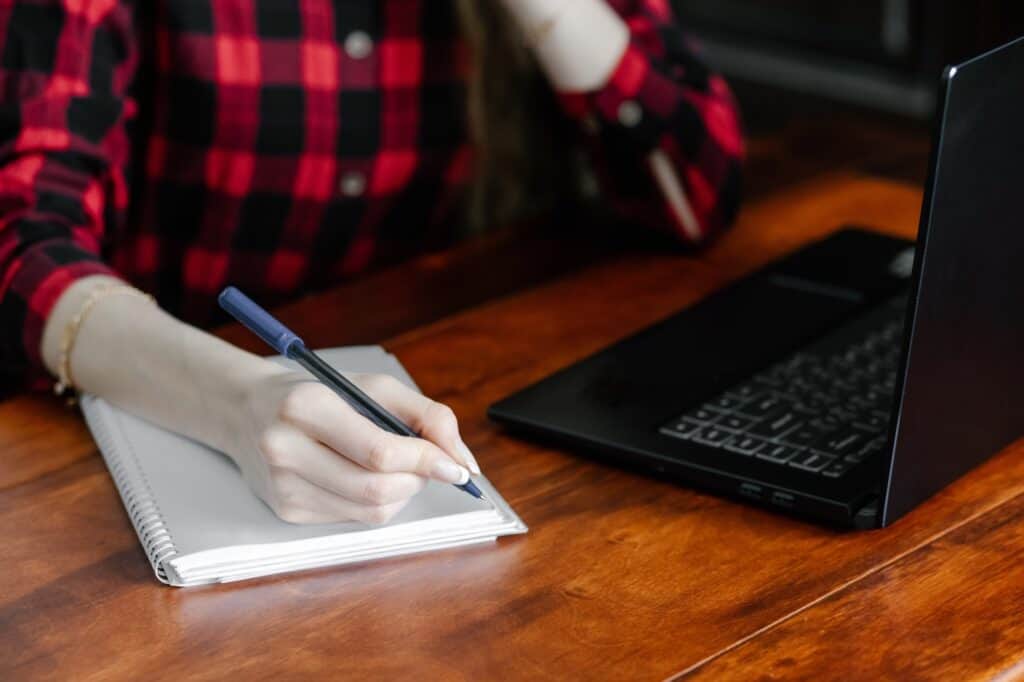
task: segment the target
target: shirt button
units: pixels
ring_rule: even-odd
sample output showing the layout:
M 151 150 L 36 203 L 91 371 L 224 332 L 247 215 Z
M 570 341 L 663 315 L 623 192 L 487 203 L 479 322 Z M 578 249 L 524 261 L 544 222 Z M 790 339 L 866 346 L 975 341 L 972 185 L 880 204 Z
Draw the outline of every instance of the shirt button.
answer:
M 618 107 L 618 118 L 620 123 L 627 127 L 634 127 L 639 124 L 643 116 L 643 111 L 640 105 L 635 100 L 626 100 Z
M 347 55 L 352 59 L 359 60 L 366 58 L 371 54 L 374 48 L 374 44 L 372 39 L 366 32 L 360 31 L 354 31 L 347 36 L 344 43 L 344 48 Z
M 342 194 L 348 197 L 356 197 L 360 196 L 365 192 L 366 186 L 366 178 L 364 174 L 357 172 L 350 172 L 343 175 L 339 183 L 339 187 Z

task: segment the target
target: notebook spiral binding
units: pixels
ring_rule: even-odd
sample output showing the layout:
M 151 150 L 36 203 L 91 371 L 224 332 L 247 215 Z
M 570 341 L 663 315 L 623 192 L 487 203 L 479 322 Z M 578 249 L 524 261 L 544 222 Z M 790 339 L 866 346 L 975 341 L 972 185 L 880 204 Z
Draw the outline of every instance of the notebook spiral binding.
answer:
M 144 473 L 139 465 L 132 444 L 125 439 L 120 448 L 113 442 L 115 438 L 111 424 L 119 418 L 107 404 L 92 396 L 85 396 L 82 401 L 83 413 L 121 497 L 126 510 L 158 579 L 165 584 L 170 584 L 164 565 L 164 561 L 178 554 L 174 541 L 166 527 L 163 518 Z M 105 418 L 101 420 L 96 416 L 102 412 Z M 119 453 L 129 453 L 127 458 Z

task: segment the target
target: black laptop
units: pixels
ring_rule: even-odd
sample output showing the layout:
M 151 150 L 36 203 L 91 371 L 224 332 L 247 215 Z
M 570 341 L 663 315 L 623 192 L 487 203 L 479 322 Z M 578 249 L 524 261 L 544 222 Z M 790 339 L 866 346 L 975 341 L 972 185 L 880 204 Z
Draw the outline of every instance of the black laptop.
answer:
M 916 245 L 863 229 L 844 228 L 716 293 L 701 302 L 490 407 L 492 418 L 535 435 L 557 438 L 595 456 L 827 522 L 865 528 L 886 526 L 1024 432 L 1024 41 L 1020 40 L 944 71 L 931 165 Z

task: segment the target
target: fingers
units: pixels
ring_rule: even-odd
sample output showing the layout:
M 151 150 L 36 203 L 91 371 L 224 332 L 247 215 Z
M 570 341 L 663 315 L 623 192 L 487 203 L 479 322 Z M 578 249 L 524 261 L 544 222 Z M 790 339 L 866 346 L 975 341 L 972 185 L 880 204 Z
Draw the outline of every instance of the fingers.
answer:
M 338 496 L 361 505 L 376 506 L 388 505 L 405 501 L 417 494 L 427 483 L 423 477 L 407 472 L 383 473 L 370 471 L 356 464 L 319 442 L 313 440 L 303 432 L 294 427 L 282 425 L 273 429 L 264 440 L 263 447 L 265 457 L 272 467 L 296 473 L 313 484 Z
M 295 388 L 283 402 L 281 410 L 282 419 L 367 470 L 380 473 L 406 472 L 448 483 L 463 484 L 469 479 L 469 472 L 436 445 L 424 439 L 399 436 L 383 431 L 357 413 L 344 401 L 326 387 L 315 383 L 305 383 Z
M 475 474 L 480 474 L 480 468 L 472 453 L 462 440 L 455 414 L 448 406 L 430 399 L 407 386 L 390 375 L 357 375 L 352 379 L 377 401 L 423 437 L 438 445 L 457 461 Z
M 355 521 L 376 525 L 387 523 L 407 504 L 408 500 L 382 505 L 362 505 L 338 496 L 310 482 L 294 472 L 282 471 L 275 476 L 274 492 L 271 505 L 275 512 L 282 520 L 296 524 L 331 523 Z

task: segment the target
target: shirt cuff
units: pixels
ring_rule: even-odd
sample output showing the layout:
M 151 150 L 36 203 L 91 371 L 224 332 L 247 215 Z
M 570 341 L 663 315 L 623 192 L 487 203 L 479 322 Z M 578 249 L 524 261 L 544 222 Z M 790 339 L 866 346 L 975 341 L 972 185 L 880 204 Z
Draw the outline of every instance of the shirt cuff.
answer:
M 22 373 L 33 388 L 45 387 L 49 382 L 49 375 L 41 358 L 41 342 L 46 321 L 57 301 L 69 286 L 79 279 L 93 275 L 117 275 L 112 269 L 101 261 L 97 255 L 68 240 L 60 239 L 35 244 L 17 255 L 0 282 L 0 354 L 10 369 Z
M 604 129 L 613 128 L 621 131 L 645 148 L 655 148 L 661 134 L 652 117 L 645 112 L 644 103 L 661 100 L 675 102 L 672 95 L 674 84 L 653 70 L 649 55 L 632 43 L 627 47 L 604 87 L 594 91 L 577 93 L 566 92 L 558 93 L 558 97 L 565 112 L 569 117 L 582 123 L 585 131 L 595 134 Z M 659 90 L 665 90 L 665 97 L 658 98 Z

